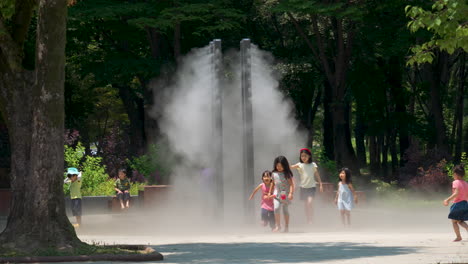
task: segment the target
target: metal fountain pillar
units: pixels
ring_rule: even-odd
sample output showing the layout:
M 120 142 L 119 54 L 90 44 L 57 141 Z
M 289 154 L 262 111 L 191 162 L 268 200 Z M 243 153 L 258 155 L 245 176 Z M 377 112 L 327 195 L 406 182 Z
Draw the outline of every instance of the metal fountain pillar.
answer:
M 224 214 L 224 196 L 223 149 L 223 133 L 222 110 L 222 93 L 220 80 L 222 68 L 222 62 L 221 39 L 215 39 L 210 42 L 211 68 L 211 77 L 212 75 L 211 84 L 213 93 L 212 94 L 212 132 L 213 138 L 212 151 L 213 155 L 212 157 L 214 169 L 215 183 L 216 211 L 216 217 L 222 218 Z
M 249 194 L 254 187 L 254 156 L 253 133 L 253 120 L 252 97 L 251 58 L 251 43 L 250 39 L 242 39 L 240 43 L 241 59 L 241 78 L 242 100 L 242 113 L 243 133 L 242 137 L 243 145 L 243 162 L 244 192 L 244 199 L 245 217 L 246 221 L 250 222 L 251 218 L 254 214 L 253 203 L 248 201 Z

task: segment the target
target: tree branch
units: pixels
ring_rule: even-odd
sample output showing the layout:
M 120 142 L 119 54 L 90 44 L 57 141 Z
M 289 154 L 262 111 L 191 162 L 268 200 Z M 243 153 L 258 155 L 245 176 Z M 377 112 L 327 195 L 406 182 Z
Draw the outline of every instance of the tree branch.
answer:
M 316 37 L 317 43 L 319 49 L 320 55 L 319 57 L 322 62 L 323 67 L 328 80 L 329 80 L 331 87 L 335 86 L 334 81 L 333 75 L 331 71 L 329 63 L 325 53 L 325 49 L 324 44 L 322 40 L 318 26 L 317 17 L 313 14 L 312 19 L 313 29 Z
M 316 50 L 310 41 L 307 36 L 302 29 L 297 21 L 290 12 L 287 12 L 287 14 L 290 19 L 293 23 L 296 29 L 301 36 L 303 38 L 307 45 L 313 53 L 316 58 L 319 59 L 320 59 L 319 55 L 318 55 Z

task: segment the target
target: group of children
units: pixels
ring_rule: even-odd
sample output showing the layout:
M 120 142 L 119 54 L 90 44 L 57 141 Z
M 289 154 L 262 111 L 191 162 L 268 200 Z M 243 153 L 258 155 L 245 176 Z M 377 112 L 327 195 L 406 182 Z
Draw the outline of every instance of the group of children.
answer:
M 296 168 L 300 176 L 300 199 L 304 201 L 305 213 L 308 224 L 312 222 L 312 205 L 316 190 L 316 186 L 318 181 L 320 192 L 323 192 L 322 182 L 317 169 L 317 165 L 312 161 L 312 155 L 309 149 L 305 148 L 300 150 L 299 163 L 290 166 L 288 160 L 283 156 L 275 157 L 272 171 L 265 170 L 262 174 L 262 183 L 257 186 L 250 195 L 249 200 L 251 200 L 258 191 L 262 190 L 261 205 L 261 218 L 263 226 L 269 225 L 274 232 L 280 231 L 281 227 L 281 220 L 280 218 L 281 210 L 284 217 L 284 232 L 288 232 L 289 228 L 289 205 L 293 199 L 295 190 L 295 184 L 291 170 Z M 453 170 L 454 180 L 452 184 L 452 195 L 445 199 L 443 203 L 446 207 L 452 199 L 453 201 L 448 218 L 451 219 L 454 231 L 456 235 L 454 242 L 461 241 L 460 226 L 468 231 L 468 225 L 464 222 L 468 220 L 468 183 L 463 180 L 465 173 L 463 165 L 456 165 Z M 338 189 L 334 201 L 340 213 L 343 225 L 348 226 L 351 224 L 350 217 L 350 213 L 355 204 L 358 202 L 356 194 L 351 181 L 351 171 L 347 168 L 342 168 L 339 173 L 339 178 Z
M 258 191 L 262 189 L 261 210 L 261 219 L 264 226 L 269 225 L 274 233 L 281 230 L 281 210 L 284 217 L 284 232 L 289 232 L 289 205 L 294 198 L 295 186 L 291 169 L 296 169 L 300 176 L 300 200 L 304 200 L 304 206 L 307 223 L 312 224 L 313 208 L 313 200 L 315 196 L 317 183 L 319 186 L 319 191 L 323 193 L 323 185 L 316 164 L 312 160 L 312 155 L 310 150 L 306 148 L 301 148 L 300 153 L 299 162 L 290 166 L 286 157 L 280 156 L 275 158 L 272 171 L 264 171 L 262 174 L 262 183 L 255 188 L 249 198 L 251 200 Z M 338 185 L 338 191 L 334 201 L 341 213 L 343 224 L 350 225 L 350 212 L 357 200 L 354 189 L 351 183 L 351 174 L 349 169 L 343 168 L 340 172 L 340 181 Z
M 76 219 L 76 223 L 72 225 L 78 229 L 81 225 L 82 206 L 81 203 L 82 199 L 81 188 L 82 184 L 81 173 L 76 168 L 72 167 L 67 169 L 67 177 L 64 182 L 71 185 L 69 187 L 70 191 L 71 207 L 72 214 Z M 125 169 L 120 169 L 118 173 L 118 179 L 116 180 L 114 188 L 122 210 L 130 207 L 130 181 L 127 177 Z

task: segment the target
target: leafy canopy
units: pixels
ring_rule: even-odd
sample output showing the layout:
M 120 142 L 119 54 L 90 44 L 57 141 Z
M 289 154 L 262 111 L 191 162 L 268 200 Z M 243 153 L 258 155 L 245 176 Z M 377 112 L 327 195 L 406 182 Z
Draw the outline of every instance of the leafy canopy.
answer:
M 426 62 L 431 63 L 434 57 L 433 51 L 437 48 L 450 54 L 454 53 L 457 49 L 461 48 L 468 53 L 468 2 L 465 0 L 436 0 L 432 6 L 430 11 L 424 9 L 418 6 L 407 6 L 405 9 L 406 15 L 412 19 L 408 23 L 408 27 L 413 33 L 421 29 L 425 29 L 433 34 L 431 40 L 411 48 L 413 54 L 409 59 L 407 63 L 410 65 L 417 64 L 421 64 Z

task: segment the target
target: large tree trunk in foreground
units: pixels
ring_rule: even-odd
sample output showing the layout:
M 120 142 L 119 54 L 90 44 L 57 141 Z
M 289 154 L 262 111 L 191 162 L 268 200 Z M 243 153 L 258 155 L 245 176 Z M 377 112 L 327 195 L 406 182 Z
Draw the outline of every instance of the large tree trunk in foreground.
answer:
M 78 238 L 65 213 L 64 195 L 62 187 L 63 175 L 64 87 L 65 40 L 67 0 L 55 1 L 41 0 L 39 3 L 36 50 L 36 74 L 14 69 L 8 74 L 2 76 L 4 89 L 10 92 L 11 98 L 6 105 L 11 138 L 12 154 L 12 162 L 11 183 L 13 194 L 11 209 L 6 228 L 0 236 L 0 245 L 6 250 L 11 249 L 22 252 L 33 254 L 41 250 L 51 249 L 60 250 L 71 250 L 82 244 Z

